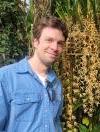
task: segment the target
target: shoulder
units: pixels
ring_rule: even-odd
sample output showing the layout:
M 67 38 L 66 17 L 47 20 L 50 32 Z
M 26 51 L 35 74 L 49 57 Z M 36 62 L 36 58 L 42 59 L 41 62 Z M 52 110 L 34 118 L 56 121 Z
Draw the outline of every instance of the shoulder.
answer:
M 2 78 L 7 75 L 7 74 L 12 72 L 16 70 L 17 63 L 12 64 L 8 65 L 7 65 L 0 68 L 0 81 L 1 79 Z
M 23 59 L 18 62 L 16 62 L 12 64 L 4 66 L 0 68 L 0 81 L 1 79 L 6 77 L 8 79 L 12 76 L 16 76 L 14 75 L 18 72 L 17 71 L 21 69 L 22 71 L 23 69 L 23 68 L 26 62 L 25 63 L 25 58 Z
M 15 68 L 15 67 L 17 63 L 16 61 L 16 63 L 7 65 L 0 68 L 0 72 L 8 71 L 9 70 Z
M 1 68 L 0 69 L 0 90 L 3 91 L 3 95 L 4 93 L 6 97 L 7 94 L 7 98 L 9 98 L 11 93 L 11 90 L 9 86 L 9 82 L 13 83 L 13 80 L 11 79 L 12 77 L 12 73 L 14 70 L 17 64 L 18 63 L 13 63 L 15 64 L 9 64 L 11 65 L 4 66 Z

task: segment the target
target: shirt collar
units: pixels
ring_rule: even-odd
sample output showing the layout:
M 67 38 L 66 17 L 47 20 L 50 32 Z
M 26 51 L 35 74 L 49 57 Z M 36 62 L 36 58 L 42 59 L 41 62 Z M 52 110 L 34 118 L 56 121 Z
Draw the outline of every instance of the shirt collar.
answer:
M 16 66 L 17 71 L 16 69 L 17 73 L 23 74 L 24 73 L 30 73 L 32 75 L 37 76 L 35 74 L 37 73 L 33 72 L 28 62 L 28 56 L 26 56 L 26 57 L 17 63 L 17 68 Z M 57 78 L 56 74 L 55 73 L 50 67 L 47 74 L 47 81 L 52 82 L 56 80 Z
M 28 72 L 32 74 L 32 71 L 28 62 L 28 56 L 25 57 L 25 58 L 18 62 L 16 66 L 17 66 L 16 69 L 17 69 L 17 73 L 28 73 Z
M 48 71 L 48 77 L 47 78 L 49 82 L 53 82 L 53 81 L 57 80 L 57 77 L 54 71 L 50 68 Z

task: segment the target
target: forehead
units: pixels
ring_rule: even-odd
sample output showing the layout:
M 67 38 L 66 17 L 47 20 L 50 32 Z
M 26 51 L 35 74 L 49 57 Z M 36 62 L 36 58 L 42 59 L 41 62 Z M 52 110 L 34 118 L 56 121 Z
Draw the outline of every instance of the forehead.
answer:
M 63 40 L 65 39 L 62 31 L 58 29 L 50 27 L 44 27 L 46 28 L 42 28 L 44 29 L 42 30 L 40 38 L 43 37 L 48 37 L 57 38 Z

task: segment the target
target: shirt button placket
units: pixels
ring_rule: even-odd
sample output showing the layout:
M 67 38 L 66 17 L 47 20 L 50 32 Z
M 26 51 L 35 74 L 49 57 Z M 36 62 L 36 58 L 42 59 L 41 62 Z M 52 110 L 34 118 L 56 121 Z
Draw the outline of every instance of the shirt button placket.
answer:
M 49 132 L 49 124 L 48 126 L 49 122 L 48 120 L 49 118 L 48 119 L 49 113 L 48 114 L 49 105 L 49 100 L 48 95 L 49 94 L 45 93 L 45 103 L 44 112 L 45 110 L 44 119 L 44 132 Z

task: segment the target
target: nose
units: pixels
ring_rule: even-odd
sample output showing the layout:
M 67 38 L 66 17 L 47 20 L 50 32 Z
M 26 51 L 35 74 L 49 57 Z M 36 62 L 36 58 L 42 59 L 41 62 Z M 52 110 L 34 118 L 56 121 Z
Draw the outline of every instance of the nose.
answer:
M 55 51 L 59 50 L 58 49 L 58 45 L 57 42 L 53 42 L 51 45 L 51 49 Z

